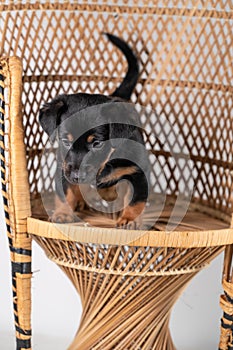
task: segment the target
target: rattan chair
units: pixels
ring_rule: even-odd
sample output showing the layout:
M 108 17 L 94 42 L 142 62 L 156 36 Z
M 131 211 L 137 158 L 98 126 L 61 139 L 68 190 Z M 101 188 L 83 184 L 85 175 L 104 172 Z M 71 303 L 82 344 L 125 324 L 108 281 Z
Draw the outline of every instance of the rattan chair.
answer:
M 0 121 L 1 171 L 3 199 L 12 265 L 13 295 L 17 349 L 31 349 L 31 240 L 38 242 L 50 259 L 60 266 L 73 283 L 81 297 L 83 312 L 78 332 L 69 349 L 74 350 L 142 349 L 149 350 L 175 349 L 169 331 L 169 317 L 173 305 L 188 282 L 215 257 L 225 249 L 223 280 L 224 295 L 220 298 L 223 313 L 219 350 L 232 349 L 233 310 L 232 257 L 233 232 L 231 228 L 232 216 L 232 160 L 233 150 L 232 95 L 233 91 L 232 44 L 233 17 L 231 0 L 219 1 L 171 1 L 167 2 L 142 0 L 108 1 L 103 0 L 83 1 L 2 1 L 0 5 L 1 36 L 0 41 Z M 132 99 L 139 111 L 142 105 L 150 112 L 141 115 L 146 134 L 152 168 L 151 181 L 155 199 L 146 215 L 155 222 L 151 230 L 115 229 L 111 218 L 90 217 L 90 226 L 72 224 L 56 225 L 48 221 L 41 202 L 41 194 L 52 198 L 55 157 L 49 158 L 43 150 L 49 143 L 38 123 L 38 112 L 42 103 L 61 93 L 88 92 L 111 93 L 122 79 L 127 65 L 120 52 L 103 38 L 102 31 L 113 33 L 125 39 L 134 49 L 140 60 L 141 75 Z M 183 190 L 192 187 L 192 196 L 176 202 Z M 173 143 L 173 139 L 179 147 L 172 153 L 165 148 L 163 141 Z M 167 123 L 171 126 L 167 135 L 162 134 L 162 123 Z M 160 202 L 159 194 L 167 198 Z M 163 212 L 157 211 L 163 202 Z M 173 230 L 169 229 L 168 223 L 172 223 Z

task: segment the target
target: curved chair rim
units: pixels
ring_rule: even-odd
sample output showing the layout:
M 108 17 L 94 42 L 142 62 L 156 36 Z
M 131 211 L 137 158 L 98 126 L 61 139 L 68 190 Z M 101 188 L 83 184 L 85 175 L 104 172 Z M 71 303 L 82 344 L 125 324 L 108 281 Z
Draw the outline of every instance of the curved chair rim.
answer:
M 213 247 L 233 244 L 233 228 L 216 229 L 195 231 L 162 231 L 132 230 L 112 228 L 105 228 L 89 226 L 82 226 L 75 224 L 58 224 L 29 217 L 27 220 L 27 229 L 29 234 L 52 239 L 58 239 L 68 241 L 73 241 L 83 243 L 95 244 L 116 245 L 141 246 L 162 247 L 187 248 Z

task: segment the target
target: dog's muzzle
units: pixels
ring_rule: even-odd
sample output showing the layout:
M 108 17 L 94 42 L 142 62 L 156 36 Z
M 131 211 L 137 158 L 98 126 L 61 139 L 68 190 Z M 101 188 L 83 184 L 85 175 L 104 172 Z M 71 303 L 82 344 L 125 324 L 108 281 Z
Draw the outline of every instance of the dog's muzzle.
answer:
M 92 166 L 90 165 L 86 165 L 81 167 L 80 169 L 74 168 L 73 167 L 71 163 L 67 163 L 66 166 L 65 176 L 70 183 L 76 184 L 93 183 L 93 178 L 94 170 Z

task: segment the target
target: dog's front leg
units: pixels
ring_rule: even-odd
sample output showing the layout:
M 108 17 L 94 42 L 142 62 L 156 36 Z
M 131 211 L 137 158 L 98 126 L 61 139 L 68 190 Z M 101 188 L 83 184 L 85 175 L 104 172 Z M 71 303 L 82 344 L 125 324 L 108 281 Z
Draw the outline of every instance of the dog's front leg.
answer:
M 51 222 L 65 223 L 77 221 L 77 217 L 74 212 L 77 208 L 80 210 L 84 209 L 85 203 L 82 196 L 79 186 L 68 183 L 64 176 L 62 169 L 58 168 L 55 177 L 56 192 L 55 199 L 55 208 L 54 212 L 50 218 Z
M 55 200 L 55 210 L 50 219 L 52 222 L 63 223 L 67 223 L 77 221 L 77 217 L 74 212 L 76 208 L 78 203 L 78 199 L 75 195 L 75 194 L 70 187 L 69 189 L 68 187 L 66 195 L 64 198 L 60 198 L 56 193 Z
M 116 226 L 120 228 L 121 227 L 126 226 L 126 225 L 135 223 L 135 221 L 142 213 L 145 207 L 146 202 L 137 202 L 139 203 L 131 204 L 130 204 L 124 208 L 122 214 L 117 221 L 117 222 Z
M 135 227 L 135 220 L 140 217 L 140 216 L 144 210 L 146 203 L 148 195 L 148 183 L 146 177 L 142 172 L 138 172 L 131 177 L 130 181 L 132 185 L 133 194 L 132 197 L 131 201 L 127 204 L 125 206 L 120 216 L 117 221 L 116 226 L 120 228 L 130 224 L 131 224 L 132 226 L 133 222 Z M 129 194 L 129 193 L 125 196 L 126 201 Z

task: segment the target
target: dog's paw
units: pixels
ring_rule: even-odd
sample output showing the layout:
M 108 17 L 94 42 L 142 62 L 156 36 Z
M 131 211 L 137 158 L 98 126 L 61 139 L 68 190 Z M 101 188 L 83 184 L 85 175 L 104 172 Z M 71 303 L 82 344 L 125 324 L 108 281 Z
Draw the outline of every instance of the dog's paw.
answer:
M 120 228 L 133 229 L 138 229 L 140 228 L 141 216 L 140 216 L 143 211 L 145 206 L 145 202 L 138 202 L 138 203 L 131 205 L 127 206 L 124 210 L 122 214 L 118 219 L 116 225 L 116 227 Z
M 87 206 L 85 202 L 86 201 L 79 200 L 77 204 L 77 211 L 83 211 L 86 207 Z
M 137 229 L 138 227 L 138 226 L 137 222 L 133 221 L 126 217 L 121 217 L 117 220 L 116 227 L 116 228 L 127 229 Z
M 59 211 L 55 211 L 50 218 L 50 221 L 56 223 L 69 223 L 76 222 L 77 220 L 76 214 L 71 211 L 68 211 L 66 212 L 58 210 Z

